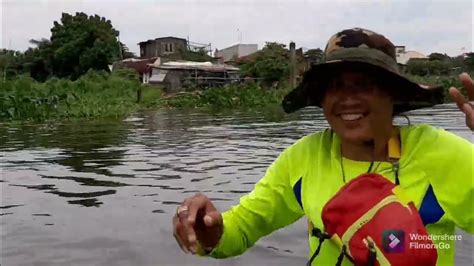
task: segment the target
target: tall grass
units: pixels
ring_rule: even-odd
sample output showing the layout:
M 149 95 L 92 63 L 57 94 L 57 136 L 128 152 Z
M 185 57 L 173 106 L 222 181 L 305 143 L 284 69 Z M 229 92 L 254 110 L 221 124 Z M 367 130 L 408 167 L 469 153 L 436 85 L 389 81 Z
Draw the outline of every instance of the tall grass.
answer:
M 23 76 L 1 83 L 0 98 L 0 120 L 31 120 L 40 121 L 52 119 L 75 118 L 118 117 L 124 116 L 140 107 L 136 104 L 137 90 L 143 86 L 134 74 L 126 71 L 111 74 L 100 72 L 90 72 L 75 81 L 53 78 L 43 83 L 39 83 L 28 77 Z
M 123 117 L 139 109 L 146 108 L 199 108 L 217 111 L 239 108 L 265 108 L 279 105 L 282 99 L 291 88 L 285 84 L 278 88 L 263 88 L 257 83 L 232 84 L 221 87 L 208 88 L 203 90 L 172 95 L 164 95 L 159 87 L 140 84 L 137 75 L 129 71 L 119 71 L 112 74 L 101 72 L 90 72 L 75 81 L 53 78 L 41 84 L 26 76 L 20 76 L 12 80 L 0 83 L 0 120 L 30 120 L 39 121 L 59 119 L 67 119 Z M 459 79 L 454 76 L 410 76 L 412 80 L 420 83 L 434 85 L 442 85 L 446 90 L 453 85 L 463 90 Z M 137 90 L 142 91 L 142 100 L 137 104 Z M 449 96 L 446 96 L 446 101 L 450 101 Z
M 60 119 L 69 119 L 123 117 L 141 108 L 199 108 L 208 109 L 213 111 L 237 108 L 256 108 L 279 104 L 282 98 L 288 90 L 282 89 L 266 89 L 255 83 L 235 84 L 175 95 L 165 95 L 159 87 L 141 84 L 135 74 L 129 71 L 119 71 L 111 74 L 103 72 L 90 72 L 75 81 L 53 78 L 43 83 L 38 82 L 26 76 L 20 76 L 14 79 L 1 83 L 0 98 L 0 120 L 25 120 L 40 121 Z M 142 91 L 142 100 L 137 104 L 137 90 Z
M 179 108 L 202 108 L 216 110 L 221 110 L 235 108 L 252 108 L 265 107 L 273 105 L 278 105 L 289 90 L 288 88 L 271 89 L 267 88 L 262 88 L 258 83 L 246 83 L 244 84 L 233 84 L 220 87 L 216 87 L 208 88 L 202 91 L 196 91 L 193 93 L 183 94 L 179 94 L 172 97 L 162 99 L 161 104 L 168 107 Z

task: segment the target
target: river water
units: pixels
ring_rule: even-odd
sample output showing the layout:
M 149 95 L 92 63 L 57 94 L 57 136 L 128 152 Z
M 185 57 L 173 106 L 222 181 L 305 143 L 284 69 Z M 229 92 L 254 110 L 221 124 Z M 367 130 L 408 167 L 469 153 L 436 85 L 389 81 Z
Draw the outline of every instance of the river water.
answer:
M 222 211 L 237 203 L 240 197 L 251 190 L 255 182 L 261 178 L 267 167 L 283 149 L 305 135 L 328 127 L 319 109 L 309 109 L 290 116 L 284 115 L 280 110 L 213 114 L 172 110 L 140 113 L 121 121 L 95 121 L 53 124 L 31 124 L 8 126 L 0 126 L 1 176 L 0 219 L 1 223 L 0 262 L 1 266 L 20 265 L 265 265 L 304 265 L 307 259 L 306 223 L 304 219 L 261 240 L 248 252 L 236 258 L 221 260 L 198 258 L 182 253 L 172 237 L 171 217 L 182 199 L 199 191 L 206 193 Z M 472 141 L 472 133 L 466 128 L 463 118 L 453 105 L 442 105 L 410 113 L 411 123 L 428 123 L 444 128 Z M 457 243 L 456 265 L 473 265 L 473 237 L 460 231 L 464 240 Z M 406 119 L 397 119 L 398 124 L 407 124 Z

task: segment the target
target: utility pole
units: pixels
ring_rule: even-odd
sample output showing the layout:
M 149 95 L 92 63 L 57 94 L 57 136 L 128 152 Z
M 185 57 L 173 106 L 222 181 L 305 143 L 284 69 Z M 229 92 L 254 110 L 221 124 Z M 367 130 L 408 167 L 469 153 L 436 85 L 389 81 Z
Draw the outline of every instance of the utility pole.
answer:
M 239 45 L 242 41 L 242 33 L 238 27 L 237 30 L 237 39 Z
M 294 42 L 290 42 L 290 82 L 290 83 L 293 89 L 294 88 L 296 87 L 296 59 L 295 44 Z
M 7 62 L 5 59 L 5 64 L 3 74 L 3 83 L 7 82 L 6 81 L 6 76 L 7 66 Z M 6 56 L 5 57 L 6 59 Z
M 6 81 L 6 77 L 8 64 L 7 60 L 5 60 L 5 64 L 3 74 L 3 83 L 7 82 Z M 6 55 L 11 48 L 11 38 L 9 41 L 8 49 L 5 54 L 5 58 L 7 58 Z

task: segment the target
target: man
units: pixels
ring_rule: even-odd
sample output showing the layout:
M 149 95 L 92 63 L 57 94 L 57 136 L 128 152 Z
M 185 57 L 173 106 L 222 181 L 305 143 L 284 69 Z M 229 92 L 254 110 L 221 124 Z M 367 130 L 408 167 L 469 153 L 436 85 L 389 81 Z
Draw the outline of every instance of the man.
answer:
M 393 117 L 402 112 L 441 103 L 444 97 L 440 88 L 429 88 L 412 82 L 400 74 L 396 62 L 394 45 L 382 35 L 365 29 L 355 28 L 342 31 L 331 37 L 325 49 L 324 62 L 314 66 L 305 73 L 302 83 L 285 97 L 283 107 L 287 113 L 311 105 L 321 107 L 331 128 L 302 138 L 284 151 L 268 169 L 265 176 L 256 185 L 253 191 L 241 199 L 240 204 L 221 214 L 204 194 L 198 194 L 184 200 L 173 219 L 175 236 L 182 250 L 218 258 L 240 255 L 260 238 L 299 219 L 305 214 L 311 227 L 324 232 L 324 225 L 321 215 L 325 206 L 346 183 L 365 173 L 377 173 L 403 188 L 411 202 L 416 206 L 424 226 L 430 234 L 454 234 L 455 225 L 472 234 L 474 226 L 473 144 L 448 132 L 426 125 L 397 127 L 393 125 Z M 322 243 L 322 239 L 310 233 L 309 238 L 311 265 L 334 265 L 337 258 L 338 264 L 351 265 L 351 256 L 344 252 L 346 256 L 338 259 L 342 248 L 332 241 Z M 450 88 L 449 93 L 466 117 L 466 125 L 474 130 L 474 108 L 456 88 Z M 453 265 L 454 248 L 437 250 L 437 265 Z M 393 138 L 398 138 L 401 154 L 396 163 L 390 162 L 389 142 Z M 474 100 L 474 83 L 466 73 L 459 77 L 468 93 L 469 100 Z M 448 239 L 449 246 L 454 247 L 453 241 Z M 440 240 L 434 240 L 434 244 L 440 244 Z

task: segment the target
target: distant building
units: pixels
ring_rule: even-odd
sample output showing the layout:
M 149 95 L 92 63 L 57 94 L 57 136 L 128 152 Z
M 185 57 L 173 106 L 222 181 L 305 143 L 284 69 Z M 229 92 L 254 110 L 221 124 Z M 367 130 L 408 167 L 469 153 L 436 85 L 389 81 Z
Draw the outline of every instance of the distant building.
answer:
M 465 52 L 461 54 L 460 57 L 463 57 L 461 58 L 465 59 L 473 55 L 473 53 L 471 52 Z
M 407 51 L 405 50 L 405 46 L 397 46 L 395 47 L 396 51 L 396 59 L 398 64 L 402 65 L 402 66 L 407 64 L 407 62 L 411 59 L 417 58 L 418 59 L 425 59 L 429 58 L 425 55 L 419 52 L 415 51 Z
M 221 50 L 216 50 L 214 55 L 215 59 L 216 57 L 220 63 L 224 63 L 234 61 L 237 59 L 256 53 L 258 50 L 258 45 L 256 44 L 237 44 Z
M 126 59 L 121 61 L 115 62 L 111 70 L 114 71 L 121 69 L 134 69 L 139 75 L 140 80 L 145 84 L 153 84 L 162 85 L 166 93 L 180 92 L 190 88 L 194 89 L 199 88 L 205 88 L 215 86 L 219 86 L 240 81 L 239 72 L 239 68 L 225 64 L 217 64 L 209 62 L 204 62 L 182 61 L 184 60 L 163 62 L 160 57 L 143 59 Z
M 210 56 L 211 52 L 211 44 L 204 44 L 200 43 L 192 42 L 186 39 L 175 37 L 162 37 L 145 41 L 139 43 L 140 49 L 140 58 L 144 59 L 158 57 L 162 58 L 166 61 L 167 60 L 186 60 L 185 52 L 194 52 L 203 51 Z
M 144 74 L 143 81 L 145 83 L 158 84 L 165 86 L 165 92 L 170 93 L 184 91 L 188 88 L 205 88 L 215 86 L 222 86 L 222 85 L 239 81 L 239 68 L 224 64 L 214 64 L 210 62 L 175 61 L 158 64 L 150 65 L 149 72 Z
M 172 55 L 178 55 L 184 51 L 186 51 L 188 46 L 188 42 L 186 39 L 174 37 L 161 37 L 163 38 L 158 38 L 145 41 L 139 43 L 140 49 L 140 57 L 143 58 L 164 57 Z
M 151 70 L 153 66 L 157 66 L 161 65 L 161 58 L 157 57 L 151 57 L 153 58 L 137 59 L 132 58 L 119 61 L 115 62 L 110 69 L 112 70 L 110 71 L 115 71 L 121 69 L 131 69 L 135 70 L 138 74 L 140 79 L 143 83 L 149 83 L 149 74 L 148 74 Z
M 404 46 L 395 46 L 395 50 L 397 58 L 400 54 L 401 54 L 405 52 L 406 47 Z

